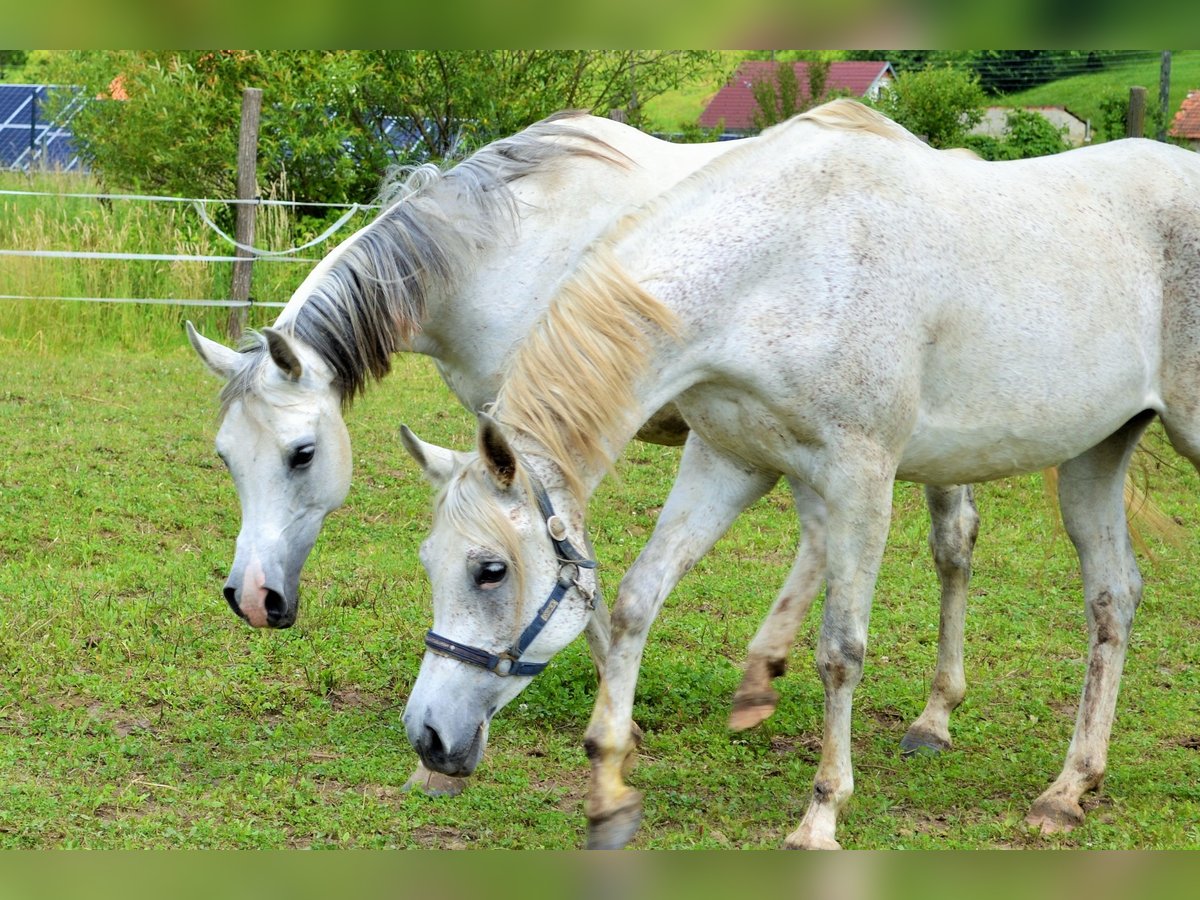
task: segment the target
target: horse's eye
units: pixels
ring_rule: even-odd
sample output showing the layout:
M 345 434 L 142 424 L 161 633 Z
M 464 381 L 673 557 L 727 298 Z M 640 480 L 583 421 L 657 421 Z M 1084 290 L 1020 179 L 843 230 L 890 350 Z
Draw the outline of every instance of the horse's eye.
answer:
M 503 581 L 507 573 L 507 567 L 505 563 L 497 561 L 490 561 L 482 564 L 475 575 L 475 580 L 478 587 L 487 590 L 495 587 Z
M 315 454 L 315 446 L 310 444 L 299 447 L 294 450 L 289 460 L 289 467 L 294 470 L 307 468 L 313 461 Z

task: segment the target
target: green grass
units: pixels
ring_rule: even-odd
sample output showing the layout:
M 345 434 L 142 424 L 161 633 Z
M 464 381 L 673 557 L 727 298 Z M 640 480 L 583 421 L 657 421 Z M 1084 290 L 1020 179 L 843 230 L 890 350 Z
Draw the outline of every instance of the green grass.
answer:
M 286 633 L 253 632 L 234 618 L 220 596 L 240 520 L 233 486 L 212 451 L 217 386 L 179 336 L 153 352 L 107 347 L 88 353 L 0 338 L 0 792 L 0 847 L 579 847 L 588 768 L 580 745 L 595 691 L 584 642 L 573 643 L 494 723 L 487 759 L 461 798 L 436 799 L 399 792 L 415 761 L 399 722 L 429 623 L 428 586 L 415 554 L 429 523 L 429 490 L 395 439 L 402 420 L 427 439 L 462 449 L 472 441 L 472 425 L 422 358 L 400 357 L 395 373 L 361 400 L 348 418 L 357 460 L 347 507 L 330 517 L 304 572 L 300 623 Z M 918 489 L 899 485 L 890 543 L 877 592 L 866 671 L 855 705 L 856 792 L 839 833 L 847 847 L 1200 847 L 1200 718 L 1195 701 L 1200 681 L 1197 551 L 1154 544 L 1114 731 L 1108 778 L 1083 827 L 1065 838 L 1027 834 L 1020 818 L 1062 764 L 1082 677 L 1085 636 L 1076 565 L 1034 476 L 985 484 L 977 493 L 983 520 L 967 626 L 968 699 L 952 721 L 956 749 L 940 757 L 901 761 L 896 744 L 925 698 L 936 647 L 936 581 L 925 545 L 927 525 Z M 630 782 L 646 794 L 646 816 L 635 847 L 777 847 L 804 812 L 816 760 L 823 698 L 812 667 L 817 615 L 801 630 L 777 714 L 754 733 L 730 735 L 723 726 L 747 643 L 790 564 L 797 530 L 784 494 L 778 490 L 753 507 L 671 596 L 647 647 L 635 710 L 647 740 Z M 673 475 L 678 451 L 634 444 L 592 505 L 596 543 L 609 593 L 644 542 Z M 1156 500 L 1194 535 L 1200 525 L 1200 483 L 1189 467 L 1155 471 Z
M 727 81 L 746 53 L 738 51 L 722 51 L 722 70 L 715 73 L 710 78 L 679 87 L 646 101 L 643 111 L 646 117 L 648 130 L 667 133 L 678 131 L 684 126 L 696 124 L 706 105 Z

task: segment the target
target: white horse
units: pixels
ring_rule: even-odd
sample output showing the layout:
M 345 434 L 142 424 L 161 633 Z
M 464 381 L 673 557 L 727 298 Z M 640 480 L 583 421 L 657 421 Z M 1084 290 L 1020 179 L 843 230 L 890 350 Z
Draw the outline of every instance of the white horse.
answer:
M 715 161 L 619 225 L 584 258 L 512 360 L 491 416 L 482 416 L 477 451 L 459 455 L 404 436 L 409 450 L 441 488 L 422 558 L 433 584 L 433 631 L 405 712 L 408 737 L 427 765 L 448 772 L 470 772 L 482 753 L 490 717 L 584 626 L 596 578 L 584 551 L 584 505 L 614 458 L 650 413 L 673 399 L 691 427 L 680 476 L 645 549 L 621 583 L 612 614 L 612 642 L 585 744 L 593 769 L 587 808 L 590 846 L 613 847 L 627 843 L 640 820 L 641 796 L 623 781 L 636 742 L 631 713 L 639 664 L 649 627 L 674 584 L 778 475 L 814 490 L 826 502 L 827 592 L 816 660 L 826 697 L 822 752 L 808 809 L 786 845 L 836 848 L 836 820 L 852 792 L 850 717 L 852 693 L 862 674 L 871 599 L 888 529 L 894 480 L 966 484 L 1059 464 L 1059 496 L 1065 525 L 1081 559 L 1089 638 L 1088 663 L 1074 734 L 1060 777 L 1035 801 L 1027 820 L 1047 830 L 1068 829 L 1083 819 L 1079 800 L 1104 774 L 1119 680 L 1141 581 L 1126 526 L 1121 487 L 1128 460 L 1145 426 L 1158 413 L 1175 448 L 1195 464 L 1200 454 L 1200 157 L 1153 141 L 1124 141 L 1033 160 L 986 164 L 935 153 L 897 125 L 851 101 L 836 101 L 782 125 Z
M 350 445 L 342 414 L 357 393 L 388 372 L 391 352 L 412 351 L 432 356 L 448 385 L 468 409 L 478 410 L 494 399 L 506 356 L 544 312 L 557 284 L 591 242 L 621 216 L 740 143 L 672 145 L 607 119 L 562 113 L 486 147 L 448 172 L 423 166 L 392 190 L 392 199 L 379 217 L 343 243 L 310 273 L 276 321 L 238 352 L 201 336 L 188 324 L 189 341 L 210 369 L 226 380 L 217 446 L 235 482 L 242 506 L 242 526 L 224 595 L 231 608 L 252 626 L 288 627 L 298 613 L 300 572 L 326 515 L 342 505 L 351 477 Z M 961 650 L 967 579 L 977 520 L 969 488 L 930 488 L 931 544 L 942 585 L 942 635 L 929 704 L 901 742 L 905 752 L 949 747 L 948 717 L 965 693 Z M 816 593 L 824 572 L 823 504 L 805 485 L 792 485 L 803 529 L 794 567 L 749 650 L 744 677 L 734 697 L 730 727 L 751 728 L 773 713 L 778 697 L 770 681 L 783 674 L 792 639 Z M 665 444 L 682 444 L 688 429 L 668 406 L 639 432 L 641 438 Z M 598 603 L 586 632 L 594 660 L 603 660 L 608 648 L 607 610 Z M 763 493 L 771 487 L 754 472 L 743 489 Z

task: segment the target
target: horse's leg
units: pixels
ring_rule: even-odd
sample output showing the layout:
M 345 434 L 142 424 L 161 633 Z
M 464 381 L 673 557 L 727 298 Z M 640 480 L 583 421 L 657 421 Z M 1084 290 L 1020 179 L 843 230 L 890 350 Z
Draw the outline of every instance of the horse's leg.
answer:
M 609 610 L 599 590 L 597 590 L 595 596 L 595 605 L 584 632 L 590 655 L 598 676 L 602 674 L 604 665 L 608 655 L 611 635 L 611 626 Z M 594 560 L 595 555 L 588 543 L 588 551 Z
M 774 713 L 779 697 L 770 682 L 784 674 L 788 655 L 798 628 L 808 613 L 824 576 L 825 564 L 825 502 L 809 487 L 793 479 L 789 479 L 801 525 L 800 540 L 796 557 L 787 579 L 765 619 L 749 645 L 743 678 L 733 698 L 728 728 L 736 731 L 755 727 Z
M 641 794 L 625 784 L 624 777 L 633 760 L 637 740 L 632 721 L 632 710 L 639 668 L 648 632 L 664 601 L 677 582 L 726 531 L 738 514 L 772 488 L 779 475 L 746 469 L 745 465 L 719 454 L 693 433 L 686 442 L 677 479 L 658 519 L 651 538 L 620 584 L 612 615 L 612 642 L 584 743 L 593 771 L 586 807 L 589 822 L 588 848 L 616 849 L 631 841 L 641 820 Z
M 825 691 L 825 713 L 821 756 L 814 780 L 812 799 L 799 826 L 786 838 L 785 847 L 800 849 L 835 849 L 837 817 L 854 790 L 851 756 L 851 709 L 853 692 L 862 675 L 872 594 L 885 547 L 891 512 L 894 461 L 883 451 L 864 441 L 830 453 L 830 458 L 842 461 L 842 466 L 831 466 L 820 488 L 829 505 L 827 523 L 827 588 L 816 662 Z M 852 469 L 844 463 L 849 459 L 861 463 Z
M 1045 833 L 1068 831 L 1082 822 L 1084 814 L 1079 801 L 1084 793 L 1099 786 L 1105 772 L 1109 740 L 1126 649 L 1136 607 L 1141 600 L 1142 582 L 1128 531 L 1123 493 L 1124 477 L 1128 462 L 1150 416 L 1138 417 L 1102 443 L 1059 467 L 1059 496 L 1064 524 L 1081 561 L 1089 639 L 1088 662 L 1074 732 L 1061 774 L 1034 803 L 1025 821 Z
M 964 699 L 966 686 L 963 663 L 964 624 L 967 594 L 971 571 L 971 560 L 980 520 L 974 503 L 972 486 L 940 486 L 926 485 L 925 491 L 931 522 L 929 542 L 940 583 L 940 610 L 938 656 L 929 698 L 921 715 L 914 721 L 901 741 L 901 752 L 906 756 L 922 751 L 939 752 L 950 748 L 949 717 Z

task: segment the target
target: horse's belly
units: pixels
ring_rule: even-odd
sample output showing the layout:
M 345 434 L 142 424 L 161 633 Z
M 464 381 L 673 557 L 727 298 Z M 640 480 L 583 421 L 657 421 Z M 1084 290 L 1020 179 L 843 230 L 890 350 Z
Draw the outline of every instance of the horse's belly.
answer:
M 1105 414 L 1054 426 L 1017 420 L 994 424 L 969 426 L 958 422 L 937 422 L 926 419 L 919 420 L 903 451 L 897 473 L 898 479 L 933 484 L 955 484 L 980 482 L 1035 471 L 1059 464 L 1098 444 L 1139 413 L 1154 406 L 1149 403 L 1113 408 Z

